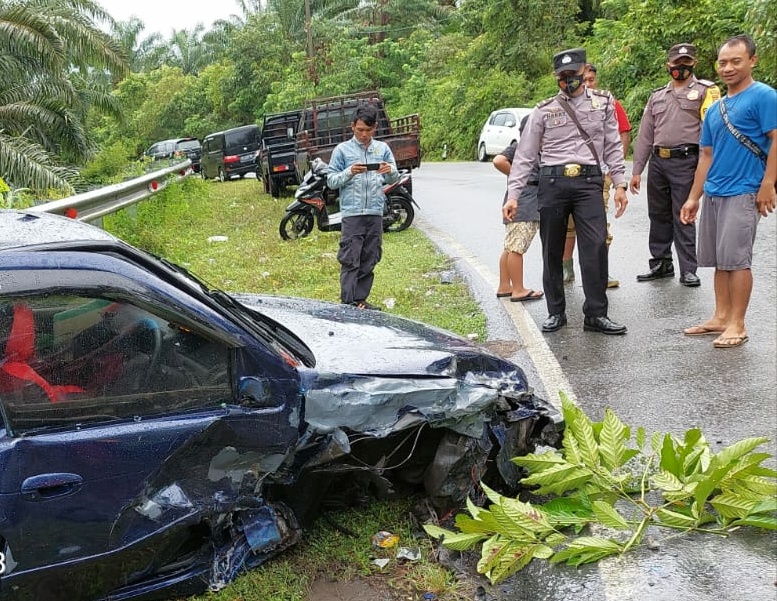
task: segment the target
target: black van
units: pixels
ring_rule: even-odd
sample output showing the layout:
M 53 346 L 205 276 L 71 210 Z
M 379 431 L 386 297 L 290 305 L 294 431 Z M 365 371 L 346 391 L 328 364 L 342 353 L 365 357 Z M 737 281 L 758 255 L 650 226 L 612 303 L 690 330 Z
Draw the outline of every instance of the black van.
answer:
M 173 159 L 186 157 L 191 160 L 191 167 L 194 172 L 198 172 L 200 168 L 201 145 L 198 138 L 186 137 L 166 140 L 155 143 L 144 152 L 144 156 L 149 158 L 154 162 L 160 161 L 166 159 Z
M 247 125 L 207 135 L 202 141 L 201 174 L 204 179 L 214 178 L 223 181 L 237 175 L 241 177 L 250 172 L 256 172 L 257 168 L 256 160 L 260 139 L 260 128 L 256 125 Z

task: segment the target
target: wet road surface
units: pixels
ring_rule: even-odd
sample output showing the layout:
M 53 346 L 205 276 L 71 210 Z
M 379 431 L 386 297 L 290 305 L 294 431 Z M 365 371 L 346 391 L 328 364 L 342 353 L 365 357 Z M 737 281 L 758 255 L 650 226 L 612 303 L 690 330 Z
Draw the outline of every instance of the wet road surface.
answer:
M 685 288 L 676 277 L 638 284 L 635 276 L 648 270 L 648 223 L 645 193 L 629 197 L 629 208 L 621 219 L 612 221 L 614 240 L 610 252 L 610 274 L 620 280 L 622 286 L 608 292 L 611 318 L 630 328 L 626 336 L 607 336 L 582 330 L 583 293 L 578 266 L 574 283 L 566 285 L 568 326 L 548 335 L 538 330 L 547 313 L 544 300 L 516 304 L 494 298 L 504 231 L 499 212 L 507 179 L 489 163 L 427 163 L 413 173 L 413 194 L 420 206 L 416 224 L 454 261 L 488 315 L 489 345 L 506 351 L 525 368 L 539 395 L 557 401 L 559 389 L 569 393 L 592 419 L 601 421 L 605 407 L 611 407 L 625 424 L 681 435 L 689 428 L 701 427 L 714 452 L 745 437 L 768 436 L 772 441 L 759 449 L 777 455 L 777 213 L 760 221 L 754 253 L 754 287 L 747 317 L 749 342 L 737 349 L 714 349 L 711 336 L 683 337 L 681 329 L 708 319 L 714 309 L 711 268 L 700 268 L 701 288 Z M 777 597 L 777 537 L 750 530 L 723 539 L 709 535 L 687 535 L 661 542 L 658 550 L 641 549 L 626 556 L 577 569 L 535 561 L 505 584 L 488 590 L 502 601 L 558 601 L 571 599 L 720 601 L 725 600 L 774 601 Z M 538 235 L 525 257 L 525 287 L 542 289 L 540 240 Z

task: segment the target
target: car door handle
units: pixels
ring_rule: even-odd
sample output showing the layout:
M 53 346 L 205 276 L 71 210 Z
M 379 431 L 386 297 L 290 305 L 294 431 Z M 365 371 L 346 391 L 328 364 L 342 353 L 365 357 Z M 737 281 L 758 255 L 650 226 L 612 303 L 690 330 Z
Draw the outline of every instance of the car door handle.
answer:
M 40 501 L 65 496 L 77 492 L 81 487 L 83 483 L 83 479 L 79 474 L 65 473 L 51 473 L 32 476 L 22 481 L 21 492 L 25 499 L 31 501 Z

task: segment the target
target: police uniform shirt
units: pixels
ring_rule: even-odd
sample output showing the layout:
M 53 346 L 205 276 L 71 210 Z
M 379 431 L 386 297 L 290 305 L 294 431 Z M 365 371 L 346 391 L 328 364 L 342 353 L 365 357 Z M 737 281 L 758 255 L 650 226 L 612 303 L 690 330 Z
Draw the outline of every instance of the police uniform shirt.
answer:
M 701 131 L 701 124 L 707 109 L 720 95 L 718 88 L 712 81 L 700 80 L 691 75 L 688 85 L 675 88 L 672 82 L 654 91 L 648 99 L 643 115 L 634 149 L 633 166 L 633 174 L 642 174 L 654 146 L 669 148 L 689 144 L 698 144 Z
M 614 113 L 614 99 L 608 91 L 586 89 L 578 97 L 570 97 L 562 92 L 547 100 L 539 103 L 531 113 L 524 132 L 520 139 L 518 149 L 508 180 L 508 199 L 517 199 L 526 184 L 536 156 L 540 153 L 540 166 L 549 166 L 570 164 L 595 165 L 597 161 L 578 128 L 561 104 L 566 102 L 592 140 L 603 170 L 607 167 L 615 185 L 625 183 L 625 165 L 622 146 Z

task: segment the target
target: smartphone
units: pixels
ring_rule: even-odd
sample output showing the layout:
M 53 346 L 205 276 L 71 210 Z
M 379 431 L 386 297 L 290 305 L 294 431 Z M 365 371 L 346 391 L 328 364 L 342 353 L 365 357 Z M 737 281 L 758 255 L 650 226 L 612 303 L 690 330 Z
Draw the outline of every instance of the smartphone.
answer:
M 378 170 L 380 167 L 380 163 L 369 163 L 365 165 L 368 171 L 369 170 Z

